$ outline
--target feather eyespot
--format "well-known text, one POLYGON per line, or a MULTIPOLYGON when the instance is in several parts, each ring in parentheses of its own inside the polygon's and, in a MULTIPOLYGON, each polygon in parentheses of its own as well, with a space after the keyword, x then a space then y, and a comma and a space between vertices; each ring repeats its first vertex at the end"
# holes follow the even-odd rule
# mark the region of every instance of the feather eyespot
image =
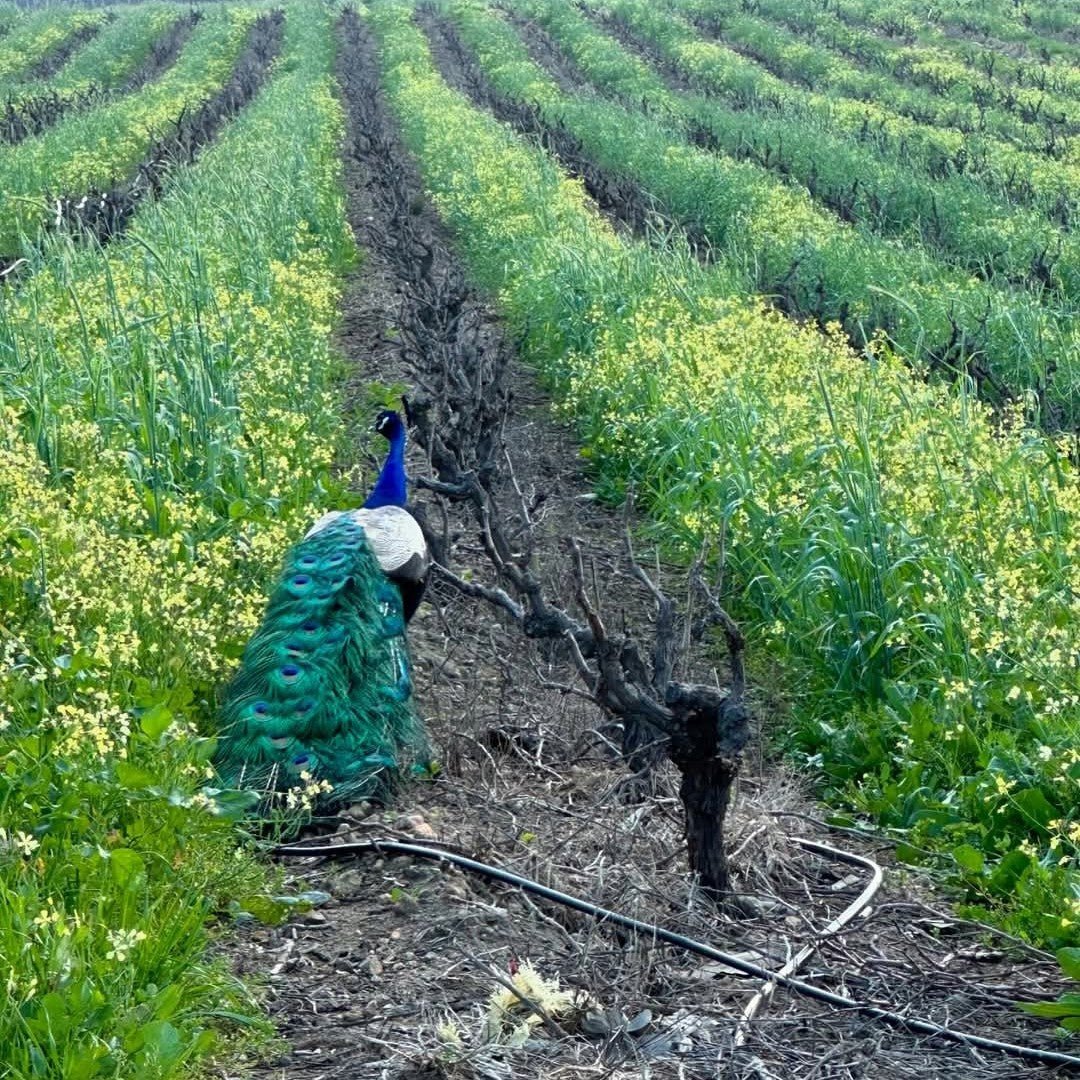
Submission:
POLYGON ((253 705, 251 710, 253 714, 260 716, 265 716, 269 714, 270 710, 269 704, 264 701, 258 701, 253 705))
POLYGON ((286 664, 279 670, 284 681, 289 682, 294 682, 299 678, 302 673, 302 668, 294 664, 286 664))

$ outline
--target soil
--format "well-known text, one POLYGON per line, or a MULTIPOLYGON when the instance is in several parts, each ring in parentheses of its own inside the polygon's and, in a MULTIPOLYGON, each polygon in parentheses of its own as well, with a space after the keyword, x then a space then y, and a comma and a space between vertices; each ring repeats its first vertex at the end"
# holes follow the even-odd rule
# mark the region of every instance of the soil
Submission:
MULTIPOLYGON (((339 841, 382 837, 442 845, 623 913, 675 930, 774 969, 809 942, 818 943, 802 977, 827 989, 985 1036, 1056 1049, 1049 1026, 1017 1012, 1014 1001, 1050 998, 1065 989, 1053 958, 946 912, 944 902, 893 866, 871 907, 840 934, 821 931, 866 885, 867 872, 801 848, 793 837, 814 834, 841 848, 889 863, 888 848, 862 836, 822 834, 797 779, 757 751, 747 754, 727 837, 737 886, 748 910, 737 919, 711 905, 689 881, 675 775, 662 771, 653 793, 625 803, 617 733, 591 703, 555 687, 574 683, 573 669, 560 651, 530 643, 506 617, 435 578, 408 635, 416 666, 417 703, 440 753, 441 778, 408 786, 392 810, 359 805, 314 828, 339 841)), ((253 1077, 370 1080, 558 1078, 576 1076, 779 1080, 964 1077, 968 1080, 1010 1080, 1066 1074, 1000 1054, 921 1036, 779 991, 752 1024, 745 1047, 731 1048, 739 1016, 759 984, 726 968, 442 863, 382 855, 287 861, 289 886, 324 891, 326 902, 281 928, 240 924, 226 946, 237 974, 264 983, 267 1007, 287 1045, 273 1059, 249 1063, 253 1077), (516 1047, 491 1036, 489 999, 526 960, 575 996, 572 1005, 533 1025, 516 1047)), ((356 367, 350 403, 368 421, 367 383, 405 383, 428 395, 464 364, 481 375, 478 411, 509 402, 501 440, 537 525, 536 560, 553 595, 566 595, 564 537, 580 536, 605 619, 649 631, 650 607, 620 557, 624 519, 595 500, 570 431, 553 419, 545 391, 517 359, 496 314, 468 282, 398 135, 379 88, 373 44, 361 22, 345 14, 339 72, 350 120, 346 164, 350 219, 365 258, 345 301, 340 346, 356 367)), ((426 493, 427 521, 446 520, 445 552, 458 573, 488 578, 472 520, 426 493)), ((439 417, 444 425, 468 425, 463 396, 448 395, 456 411, 439 417)), ((673 593, 679 571, 661 566, 654 571, 673 593)), ((413 447, 413 475, 425 475, 425 456, 413 447)), ((694 657, 698 678, 709 658, 694 657)))

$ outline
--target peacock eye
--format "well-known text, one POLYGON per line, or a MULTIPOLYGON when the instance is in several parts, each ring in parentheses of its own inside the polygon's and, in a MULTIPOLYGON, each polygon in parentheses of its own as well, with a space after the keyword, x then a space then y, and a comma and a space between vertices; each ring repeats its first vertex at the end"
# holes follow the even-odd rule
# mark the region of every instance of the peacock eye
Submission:
POLYGON ((300 626, 301 631, 306 634, 316 634, 320 628, 318 623, 310 620, 300 626))
POLYGON ((301 716, 305 715, 311 711, 314 707, 314 702, 310 699, 305 699, 296 704, 295 711, 296 715, 301 716))
POLYGON ((257 701, 252 707, 252 712, 257 715, 264 716, 270 712, 268 702, 262 701, 257 701))
POLYGON ((295 576, 291 579, 293 584, 298 587, 303 587, 309 584, 312 580, 309 575, 301 574, 295 576))
POLYGON ((300 675, 302 670, 298 665, 292 664, 286 664, 281 669, 281 676, 287 681, 295 681, 300 675))

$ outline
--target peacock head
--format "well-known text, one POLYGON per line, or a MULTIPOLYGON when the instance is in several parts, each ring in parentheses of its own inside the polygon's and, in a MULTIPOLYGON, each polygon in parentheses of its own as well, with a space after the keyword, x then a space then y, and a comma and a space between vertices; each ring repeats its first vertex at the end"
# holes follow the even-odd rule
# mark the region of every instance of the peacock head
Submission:
POLYGON ((403 437, 405 433, 405 427, 399 414, 392 410, 384 410, 377 416, 374 427, 376 432, 380 433, 391 443, 403 437))

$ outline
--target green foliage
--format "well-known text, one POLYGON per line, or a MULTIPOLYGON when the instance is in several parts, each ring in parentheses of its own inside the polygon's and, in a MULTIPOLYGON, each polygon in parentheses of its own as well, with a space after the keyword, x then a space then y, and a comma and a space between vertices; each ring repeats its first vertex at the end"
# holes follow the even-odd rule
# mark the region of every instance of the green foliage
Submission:
MULTIPOLYGON (((407 141, 419 159, 432 199, 452 228, 477 278, 495 293, 525 350, 562 394, 564 411, 578 421, 601 490, 616 496, 631 483, 657 519, 657 533, 674 553, 691 554, 704 539, 723 537, 730 581, 758 651, 783 664, 793 703, 787 747, 817 774, 824 789, 896 834, 912 858, 927 859, 978 907, 1030 937, 1070 944, 1076 933, 1073 904, 1080 891, 1074 863, 1080 831, 1072 817, 1079 767, 1072 558, 1080 517, 1069 439, 1056 443, 1028 427, 1017 408, 995 420, 964 388, 926 384, 879 339, 858 357, 836 334, 796 325, 742 296, 746 280, 723 258, 705 269, 675 243, 635 244, 616 236, 547 157, 475 110, 436 77, 423 40, 401 7, 379 3, 373 10, 387 86, 407 141)), ((533 66, 505 26, 477 5, 455 2, 450 9, 494 80, 596 146, 641 168, 666 156, 650 175, 691 158, 662 125, 596 100, 574 100, 533 66)), ((703 214, 726 196, 719 184, 702 200, 703 214)))
POLYGON ((915 244, 903 249, 846 224, 817 208, 807 194, 790 189, 750 162, 737 163, 689 144, 685 127, 696 110, 665 90, 652 75, 566 3, 525 3, 521 6, 562 41, 584 72, 632 103, 644 101, 661 119, 642 115, 635 107, 566 94, 534 63, 510 26, 480 5, 456 2, 450 8, 464 36, 500 93, 538 108, 548 123, 565 126, 582 144, 587 155, 611 175, 629 177, 659 200, 662 209, 709 241, 728 270, 741 276, 743 292, 780 293, 789 309, 824 321, 839 320, 860 345, 882 330, 911 361, 959 374, 978 358, 1009 389, 1019 393, 1047 385, 1050 368, 1057 366, 1048 395, 1056 420, 1063 409, 1066 422, 1080 403, 1080 379, 1069 344, 1076 332, 1068 311, 1047 310, 1036 293, 978 281, 939 264, 915 244))
POLYGON ((94 89, 105 91, 121 87, 148 58, 153 46, 181 17, 181 9, 170 4, 143 3, 120 9, 113 21, 106 24, 87 44, 80 48, 56 74, 47 80, 22 84, 14 100, 45 94, 55 94, 65 98, 94 89))
POLYGON ((107 15, 101 11, 45 8, 28 13, 18 18, 0 11, 0 28, 8 28, 0 39, 0 98, 6 98, 13 90, 17 90, 28 72, 82 30, 103 25, 107 15))
MULTIPOLYGON (((1043 1018, 1056 1020, 1060 1028, 1067 1032, 1080 1032, 1080 992, 1066 992, 1053 1002, 1020 1002, 1020 1008, 1032 1015, 1043 1018)), ((1056 956, 1064 974, 1075 980, 1080 980, 1080 949, 1073 947, 1058 949, 1056 956)))
MULTIPOLYGON (((226 1034, 266 1038, 257 1004, 221 963, 206 960, 210 919, 227 913, 275 920, 309 901, 282 896, 236 825, 253 804, 250 794, 222 789, 211 767, 217 697, 258 618, 282 554, 302 528, 341 488, 328 472, 341 447, 332 381, 340 367, 328 349, 343 270, 353 258, 340 181, 341 111, 332 94, 330 13, 289 10, 283 54, 267 87, 190 169, 173 172, 162 198, 141 208, 124 236, 103 250, 59 238, 33 254, 32 270, 0 293, 0 842, 0 1045, 11 1077, 167 1077, 186 1071, 226 1034)), ((207 14, 202 49, 234 48, 252 15, 207 14)))
POLYGON ((59 195, 74 196, 96 189, 107 189, 110 184, 134 171, 147 154, 154 140, 165 135, 184 112, 195 110, 226 83, 258 12, 250 7, 215 7, 205 13, 173 66, 156 82, 92 110, 70 114, 41 134, 7 148, 0 155, 0 255, 18 254, 22 237, 36 243, 40 231, 55 214, 53 199, 59 195))
MULTIPOLYGON (((846 220, 864 223, 876 231, 920 246, 980 277, 1040 285, 1033 275, 1036 267, 1044 267, 1048 284, 1074 301, 1080 293, 1076 242, 1045 214, 1010 201, 992 185, 980 184, 969 167, 960 172, 935 160, 915 161, 906 143, 898 145, 874 135, 874 129, 839 130, 828 99, 781 85, 779 92, 741 56, 717 45, 705 45, 694 28, 670 12, 632 0, 614 0, 608 11, 641 40, 710 95, 667 95, 726 154, 760 163, 774 173, 805 185, 812 195, 846 220)), ((559 36, 572 50, 573 41, 559 36)), ((634 88, 640 98, 644 86, 634 88)))

